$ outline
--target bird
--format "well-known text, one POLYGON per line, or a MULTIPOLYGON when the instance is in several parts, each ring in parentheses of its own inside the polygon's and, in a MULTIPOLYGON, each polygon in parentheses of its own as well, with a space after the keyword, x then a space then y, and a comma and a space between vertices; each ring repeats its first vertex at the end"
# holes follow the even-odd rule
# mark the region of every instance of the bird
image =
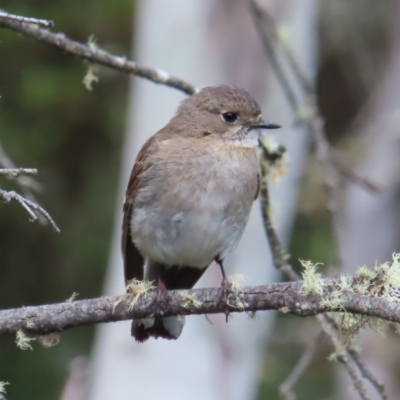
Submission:
MULTIPOLYGON (((122 238, 122 250, 126 285, 133 280, 157 282, 157 291, 191 289, 214 260, 219 265, 222 273, 222 288, 226 289, 229 285, 223 266, 224 261, 237 245, 248 221, 253 202, 258 197, 260 186, 259 168, 256 150, 262 129, 275 129, 281 126, 263 119, 260 106, 247 90, 233 86, 221 85, 206 87, 183 100, 169 123, 147 140, 138 154, 131 173, 126 191, 123 209, 122 238)), ((151 338, 178 339, 185 323, 183 316, 157 316, 133 320, 131 334, 139 343, 151 338)))

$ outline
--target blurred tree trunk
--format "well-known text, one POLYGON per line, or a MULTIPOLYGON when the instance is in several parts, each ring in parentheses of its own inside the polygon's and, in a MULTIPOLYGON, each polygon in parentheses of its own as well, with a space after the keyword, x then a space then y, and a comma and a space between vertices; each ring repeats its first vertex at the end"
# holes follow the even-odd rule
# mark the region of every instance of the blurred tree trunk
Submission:
MULTIPOLYGON (((291 127, 293 118, 280 87, 268 72, 268 63, 253 24, 247 2, 236 0, 173 0, 147 0, 138 2, 137 18, 134 41, 134 59, 145 65, 161 68, 198 85, 229 83, 248 88, 259 100, 266 116, 282 124, 284 128, 277 135, 278 141, 287 146, 290 160, 287 175, 274 185, 272 196, 275 223, 284 241, 288 241, 295 212, 298 185, 307 148, 307 135, 303 129, 291 127)), ((99 328, 93 352, 91 381, 88 398, 92 400, 115 399, 251 399, 256 395, 264 345, 273 321, 273 313, 262 313, 253 321, 246 315, 234 316, 227 325, 222 316, 212 316, 213 326, 203 317, 189 317, 179 341, 150 340, 143 344, 137 344, 130 336, 130 322, 104 325, 99 328)), ((144 141, 167 123, 183 96, 175 90, 134 78, 131 85, 126 143, 124 151, 115 229, 108 274, 104 291, 106 295, 124 292, 122 265, 120 250, 120 228, 123 193, 136 155, 144 141)), ((278 276, 271 265, 269 251, 262 224, 259 204, 255 204, 248 227, 238 248, 229 259, 226 268, 229 275, 239 272, 247 276, 246 284, 256 284, 276 280, 278 276)), ((300 6, 295 0, 287 1, 284 6, 277 0, 263 2, 289 27, 294 50, 304 68, 312 73, 315 63, 315 44, 314 20, 316 13, 314 0, 303 1, 300 6)), ((198 286, 220 285, 221 277, 218 268, 212 265, 198 286)))
MULTIPOLYGON (((353 157, 362 159, 356 167, 361 174, 370 178, 381 185, 383 193, 375 194, 350 183, 346 184, 341 203, 338 224, 339 239, 345 273, 354 273, 358 266, 366 265, 370 266, 391 260, 392 253, 400 251, 400 215, 399 211, 400 177, 400 100, 399 96, 400 86, 400 2, 397 0, 397 15, 393 29, 392 42, 388 64, 381 83, 372 99, 359 116, 355 133, 360 136, 361 145, 357 147, 357 153, 353 157)), ((400 354, 397 341, 381 340, 373 333, 365 333, 362 341, 367 363, 372 367, 376 374, 387 386, 389 398, 398 398, 399 389, 398 376, 399 367, 398 362, 400 354)), ((358 399, 358 395, 349 393, 350 382, 345 377, 343 391, 340 398, 358 399)), ((370 399, 379 398, 372 389, 370 399)))

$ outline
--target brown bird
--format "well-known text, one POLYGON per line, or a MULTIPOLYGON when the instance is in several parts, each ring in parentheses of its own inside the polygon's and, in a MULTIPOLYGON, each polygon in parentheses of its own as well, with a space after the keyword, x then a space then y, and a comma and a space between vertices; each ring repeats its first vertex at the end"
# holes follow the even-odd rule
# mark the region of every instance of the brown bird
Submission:
MULTIPOLYGON (((255 99, 246 90, 227 86, 205 88, 184 100, 169 123, 146 142, 137 156, 126 192, 122 230, 122 246, 126 284, 133 279, 158 282, 158 290, 188 289, 193 287, 214 260, 220 265, 223 277, 222 287, 226 288, 228 284, 223 267, 223 261, 238 244, 248 220, 253 201, 258 197, 260 182, 256 149, 261 129, 274 129, 280 126, 261 119, 261 110, 255 99)), ((132 336, 141 343, 150 337, 172 339, 178 339, 184 326, 184 317, 170 316, 134 320, 132 326, 132 336)))

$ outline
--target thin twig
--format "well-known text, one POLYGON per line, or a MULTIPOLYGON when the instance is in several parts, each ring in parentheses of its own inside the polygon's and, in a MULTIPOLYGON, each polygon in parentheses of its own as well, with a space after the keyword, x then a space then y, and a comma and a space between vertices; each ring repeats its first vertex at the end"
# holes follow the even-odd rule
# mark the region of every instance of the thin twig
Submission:
POLYGON ((354 361, 356 363, 364 378, 368 380, 375 388, 380 395, 382 400, 388 400, 388 399, 384 384, 377 379, 369 369, 367 365, 362 361, 359 354, 354 348, 350 347, 348 349, 350 355, 354 361))
MULTIPOLYGON (((269 193, 267 181, 269 169, 276 158, 275 154, 271 155, 266 147, 263 148, 261 163, 261 202, 264 225, 272 254, 274 266, 279 270, 290 280, 297 280, 301 278, 293 269, 291 265, 287 263, 287 257, 284 252, 283 247, 273 226, 270 214, 270 206, 269 193)), ((366 391, 360 375, 357 371, 357 365, 351 360, 348 352, 341 343, 338 337, 338 333, 329 320, 326 314, 321 315, 317 315, 317 319, 321 325, 322 329, 328 336, 336 349, 342 349, 340 353, 342 356, 338 357, 338 361, 344 365, 349 374, 354 386, 359 393, 362 399, 369 400, 365 395, 366 391)))
POLYGON ((126 73, 141 77, 156 83, 172 87, 190 95, 196 92, 198 89, 191 84, 179 78, 171 76, 165 71, 158 69, 144 67, 123 57, 114 55, 95 46, 90 46, 70 39, 63 33, 54 33, 47 30, 23 23, 0 17, 0 27, 6 28, 23 34, 28 37, 61 49, 69 53, 79 57, 92 63, 98 64, 126 73))
POLYGON ((358 366, 351 358, 349 352, 343 345, 338 338, 337 331, 334 325, 330 321, 326 314, 322 315, 318 315, 317 318, 320 322, 323 330, 325 333, 331 340, 334 345, 336 354, 336 360, 340 362, 344 366, 347 371, 355 389, 363 400, 371 400, 367 394, 366 388, 362 380, 360 375, 358 366))
POLYGON ((317 350, 321 340, 322 336, 322 332, 319 332, 314 339, 309 341, 302 355, 295 366, 290 374, 282 384, 280 385, 279 390, 283 398, 288 399, 293 398, 293 388, 305 371, 309 366, 317 350))
POLYGON ((18 15, 11 14, 1 11, 0 12, 0 17, 14 21, 15 21, 32 24, 45 26, 46 27, 54 27, 54 22, 51 20, 39 19, 30 17, 26 17, 18 15))
POLYGON ((267 180, 269 165, 269 160, 265 158, 269 151, 263 146, 263 157, 260 164, 261 174, 261 185, 260 189, 261 205, 264 226, 273 258, 273 265, 287 277, 290 281, 300 280, 300 277, 287 262, 288 257, 285 253, 278 236, 274 228, 270 213, 270 203, 267 180))
POLYGON ((30 216, 30 220, 33 222, 39 219, 35 212, 35 211, 41 214, 52 226, 58 233, 60 230, 48 212, 40 206, 33 202, 27 199, 14 191, 7 191, 0 189, 0 197, 4 202, 8 203, 12 200, 16 201, 27 211, 30 216))
MULTIPOLYGON (((290 46, 283 44, 276 34, 277 28, 275 21, 266 10, 260 7, 256 0, 250 0, 250 6, 258 33, 269 61, 287 99, 288 103, 297 119, 300 118, 300 122, 306 123, 312 135, 317 146, 317 154, 319 159, 334 166, 341 175, 350 181, 367 189, 373 192, 380 192, 380 186, 364 177, 361 176, 342 161, 341 161, 337 151, 331 147, 326 138, 324 131, 324 122, 322 117, 319 112, 316 100, 315 88, 309 80, 297 61, 290 46), (297 99, 296 94, 275 51, 275 44, 279 45, 290 66, 297 81, 304 94, 306 101, 306 105, 301 105, 297 99), (306 109, 307 118, 301 117, 301 115, 306 109)), ((330 186, 334 180, 328 178, 327 183, 330 186)), ((331 174, 328 168, 327 175, 331 174)))
MULTIPOLYGON (((269 35, 265 34, 264 28, 271 30, 268 23, 267 25, 264 20, 264 11, 256 1, 251 0, 249 4, 252 14, 254 18, 254 22, 268 59, 282 89, 291 108, 297 113, 300 107, 297 98, 285 73, 280 63, 272 41, 270 39, 269 35)), ((270 32, 275 35, 274 31, 270 32)))
MULTIPOLYGON (((31 189, 36 190, 40 190, 40 186, 35 180, 30 177, 26 176, 18 176, 16 179, 17 183, 23 188, 25 196, 29 197, 33 196, 31 189)), ((18 169, 16 166, 7 154, 0 143, 0 166, 4 169, 18 169)))
POLYGON ((11 168, 13 169, 7 168, 0 168, 0 175, 7 175, 15 178, 23 174, 37 174, 37 169, 33 168, 11 168))
MULTIPOLYGON (((22 205, 27 210, 33 221, 38 220, 41 225, 46 225, 50 222, 55 230, 58 232, 60 231, 48 213, 43 208, 39 206, 37 201, 31 189, 39 190, 40 186, 36 181, 29 176, 24 176, 23 173, 36 174, 38 169, 32 168, 17 168, 10 158, 4 150, 0 142, 0 166, 5 167, 0 169, 0 175, 4 175, 11 179, 15 179, 20 186, 23 193, 24 193, 24 197, 18 194, 21 198, 26 200, 22 205), (12 171, 11 175, 7 171, 12 171), (31 206, 27 203, 28 202, 33 205, 31 206), (34 211, 39 212, 36 215, 34 211), (32 213, 34 214, 34 218, 32 218, 32 213), (6 174, 1 171, 6 171, 6 174)), ((3 195, 0 198, 8 202, 3 195)))
POLYGON ((343 364, 347 371, 352 381, 355 388, 363 400, 371 400, 367 393, 366 389, 356 370, 351 364, 347 354, 343 353, 339 355, 338 356, 338 361, 339 361, 343 364))

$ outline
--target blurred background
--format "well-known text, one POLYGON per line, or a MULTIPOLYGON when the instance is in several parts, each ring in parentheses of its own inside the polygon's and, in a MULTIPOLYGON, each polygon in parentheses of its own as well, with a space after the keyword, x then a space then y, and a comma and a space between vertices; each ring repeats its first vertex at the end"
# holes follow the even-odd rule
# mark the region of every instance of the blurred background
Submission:
MULTIPOLYGON (((265 114, 285 127, 275 139, 288 147, 287 175, 274 185, 273 205, 277 227, 287 245, 292 265, 299 270, 299 258, 321 262, 323 272, 332 276, 354 272, 357 266, 390 260, 392 253, 400 249, 400 72, 400 0, 282 1, 268 0, 258 2, 273 15, 282 33, 311 79, 315 79, 319 105, 329 142, 341 151, 341 157, 350 166, 381 186, 379 195, 341 179, 337 182, 335 219, 327 209, 326 176, 305 128, 298 127, 267 60, 246 0, 209 0, 188 2, 176 0, 84 0, 3 0, 0 7, 10 13, 55 20, 54 32, 63 32, 71 38, 85 43, 93 33, 99 46, 117 55, 124 55, 149 67, 161 68, 198 86, 230 82, 248 88, 262 103, 265 114)), ((123 187, 137 152, 144 140, 167 122, 183 95, 167 88, 103 68, 98 69, 99 83, 89 92, 82 83, 88 66, 81 60, 2 28, 0 32, 0 144, 17 166, 38 168, 40 189, 36 194, 40 204, 48 210, 62 230, 58 235, 48 226, 29 223, 27 215, 18 204, 0 204, 0 309, 64 301, 77 291, 79 299, 123 292, 118 239, 123 187)), ((91 326, 64 332, 59 345, 46 349, 34 342, 34 351, 22 351, 15 346, 14 337, 0 337, 0 381, 8 381, 7 399, 73 400, 106 398, 99 395, 126 385, 132 392, 113 399, 153 398, 144 391, 135 394, 134 370, 118 371, 118 352, 103 353, 112 348, 113 332, 91 326), (133 376, 116 385, 108 366, 117 374, 133 376)), ((199 380, 198 385, 210 387, 205 398, 215 399, 279 399, 279 388, 319 328, 314 319, 269 313, 268 320, 246 321, 248 330, 258 330, 252 349, 241 348, 247 363, 243 366, 240 356, 227 356, 221 339, 211 338, 210 330, 229 335, 241 321, 239 317, 220 329, 208 326, 201 332, 202 345, 221 354, 216 362, 225 372, 228 364, 235 364, 222 378, 217 375, 199 380), (235 374, 240 374, 241 389, 235 390, 235 374)), ((294 389, 299 399, 353 399, 351 385, 328 358, 333 348, 323 339, 311 364, 294 389)), ((389 332, 387 339, 374 334, 363 336, 363 355, 393 393, 399 393, 400 348, 397 336, 389 332)), ((242 246, 234 259, 257 284, 282 279, 273 272, 255 279, 256 274, 246 269, 250 250, 242 246)), ((151 362, 147 367, 162 372, 176 388, 183 384, 178 371, 159 370, 151 362)), ((244 245, 262 247, 252 232, 263 232, 251 224, 244 245)), ((191 374, 198 376, 210 371, 193 356, 191 374)), ((238 331, 230 339, 234 349, 249 338, 238 331)), ((0 188, 20 190, 14 182, 1 177, 0 188)), ((177 354, 194 345, 183 341, 172 344, 177 354)), ((271 269, 269 255, 262 250, 260 265, 271 269)), ((198 387, 192 386, 193 396, 170 394, 175 399, 197 398, 198 387)), ((259 207, 254 207, 252 218, 261 225, 259 207)), ((124 340, 130 341, 128 325, 123 325, 124 340)), ((157 363, 157 355, 145 359, 157 363)), ((212 274, 205 282, 214 282, 212 274)))

